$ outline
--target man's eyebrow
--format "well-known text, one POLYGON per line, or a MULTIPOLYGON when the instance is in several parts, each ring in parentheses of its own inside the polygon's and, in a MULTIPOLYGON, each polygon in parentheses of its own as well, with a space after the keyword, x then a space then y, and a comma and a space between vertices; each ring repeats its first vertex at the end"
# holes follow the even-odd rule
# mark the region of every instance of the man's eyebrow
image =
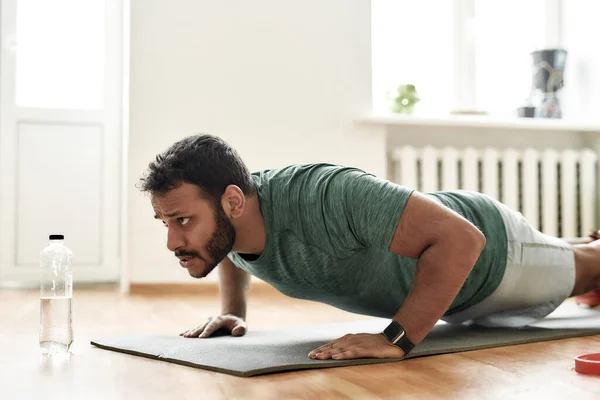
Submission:
MULTIPOLYGON (((168 218, 172 218, 177 216, 181 214, 181 212, 177 211, 173 211, 175 212, 168 213, 164 215, 164 216, 168 218)), ((154 217, 156 219, 162 219, 160 218, 159 218, 158 214, 155 214, 154 217)))

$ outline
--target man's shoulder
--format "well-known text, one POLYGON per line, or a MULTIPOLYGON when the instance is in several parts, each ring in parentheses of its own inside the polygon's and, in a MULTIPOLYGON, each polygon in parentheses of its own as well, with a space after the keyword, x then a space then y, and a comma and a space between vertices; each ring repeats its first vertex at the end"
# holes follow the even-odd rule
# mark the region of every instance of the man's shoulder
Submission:
POLYGON ((313 174, 327 174, 344 171, 355 172, 362 174, 372 174, 367 171, 359 167, 351 165, 345 165, 328 162, 318 162, 314 163, 303 163, 291 164, 281 167, 258 170, 252 172, 252 176, 271 178, 290 175, 313 174))
POLYGON ((264 169, 257 170, 252 172, 252 175, 275 174, 296 173, 305 171, 316 170, 333 170, 347 168, 351 168, 353 167, 327 162, 317 162, 315 163, 301 163, 289 164, 284 166, 264 169))
POLYGON ((305 179, 318 178, 340 171, 357 171, 362 173, 366 173, 359 168, 332 163, 322 162, 317 163, 304 163, 292 164, 285 166, 276 168, 264 169, 255 171, 251 174, 257 183, 262 184, 277 180, 289 183, 290 179, 300 178, 305 179))
POLYGON ((323 201, 325 191, 331 201, 343 199, 342 193, 352 192, 353 188, 361 186, 361 177, 369 174, 357 168, 330 163, 307 163, 290 165, 280 168, 262 170, 251 173, 257 187, 260 199, 265 201, 265 205, 269 202, 273 204, 277 203, 281 209, 285 204, 294 207, 301 204, 312 204, 323 201))

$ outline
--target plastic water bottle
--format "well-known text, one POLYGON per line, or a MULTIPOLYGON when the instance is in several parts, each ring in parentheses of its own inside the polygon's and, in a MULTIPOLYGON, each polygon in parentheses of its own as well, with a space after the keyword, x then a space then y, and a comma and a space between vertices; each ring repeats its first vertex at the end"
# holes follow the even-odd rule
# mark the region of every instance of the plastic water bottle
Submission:
POLYGON ((71 268, 72 252, 64 243, 64 235, 49 235, 49 245, 43 249, 40 255, 41 273, 40 314, 40 330, 39 339, 42 354, 64 354, 69 352, 73 340, 72 317, 72 290, 73 278, 71 268))

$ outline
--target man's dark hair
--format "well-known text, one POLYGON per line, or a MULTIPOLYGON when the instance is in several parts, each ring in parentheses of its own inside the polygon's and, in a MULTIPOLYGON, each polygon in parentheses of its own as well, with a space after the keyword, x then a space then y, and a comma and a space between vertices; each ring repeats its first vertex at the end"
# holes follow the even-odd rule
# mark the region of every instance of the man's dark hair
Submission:
POLYGON ((236 184, 246 196, 255 193, 256 187, 249 171, 238 153, 223 140, 213 135, 204 134, 187 137, 175 143, 165 151, 157 156, 149 165, 145 176, 140 179, 141 191, 160 196, 184 183, 195 184, 201 189, 201 193, 214 201, 219 201, 227 186, 236 184))

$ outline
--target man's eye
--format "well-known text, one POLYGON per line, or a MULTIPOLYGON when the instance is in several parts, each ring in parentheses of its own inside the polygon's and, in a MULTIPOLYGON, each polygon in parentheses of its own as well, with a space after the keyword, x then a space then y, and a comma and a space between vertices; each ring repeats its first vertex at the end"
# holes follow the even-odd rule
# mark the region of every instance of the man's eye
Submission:
POLYGON ((188 217, 181 217, 176 220, 182 225, 186 225, 189 222, 190 218, 188 217))

